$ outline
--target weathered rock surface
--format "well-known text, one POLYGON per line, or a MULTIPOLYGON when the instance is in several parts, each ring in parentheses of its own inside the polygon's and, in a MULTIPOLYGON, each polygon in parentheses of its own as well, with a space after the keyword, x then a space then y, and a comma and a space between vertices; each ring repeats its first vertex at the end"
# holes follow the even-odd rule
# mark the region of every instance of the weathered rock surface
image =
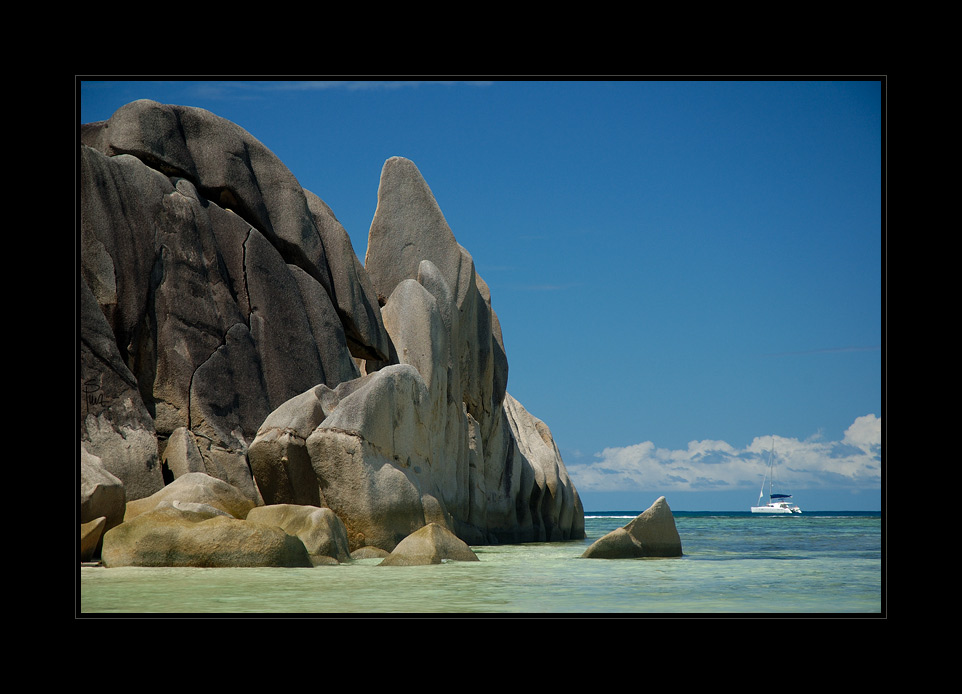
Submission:
POLYGON ((82 442, 80 449, 80 544, 82 561, 90 561, 100 555, 102 537, 105 532, 123 522, 126 506, 126 493, 123 483, 105 469, 100 458, 90 454, 82 442))
POLYGON ((646 548, 650 556, 663 557, 671 557, 682 556, 682 546, 675 522, 666 499, 663 495, 657 499, 649 508, 625 526, 626 530, 646 548))
POLYGON ((108 531, 104 536, 102 560, 105 567, 129 566, 220 567, 311 567, 312 563, 305 545, 300 539, 273 525, 264 525, 226 516, 214 510, 181 509, 172 503, 144 513, 108 531))
POLYGON ((314 564, 325 563, 324 559, 329 558, 341 563, 351 560, 346 530, 342 522, 331 509, 300 505, 280 504, 257 507, 251 510, 247 517, 248 521, 279 527, 289 534, 297 536, 304 544, 314 564))
MULTIPOLYGON (((82 279, 80 289, 80 388, 81 442, 88 453, 100 460, 105 470, 123 482, 127 498, 136 498, 152 494, 164 485, 158 458, 156 432, 153 420, 141 397, 136 379, 121 356, 113 334, 102 310, 87 284, 82 279)), ((116 286, 104 288, 109 296, 108 301, 115 300, 116 286)), ((91 253, 95 255, 103 250, 95 248, 91 253)), ((100 262, 101 258, 93 258, 92 264, 100 262)), ((113 277, 105 277, 104 282, 112 281, 113 277)))
POLYGON ((85 523, 104 516, 107 529, 122 523, 126 506, 126 493, 121 481, 105 469, 100 459, 88 452, 85 446, 81 443, 80 458, 80 522, 85 523))
POLYGON ((254 505, 241 491, 228 483, 204 473, 188 473, 149 497, 128 502, 126 506, 125 523, 144 513, 154 510, 166 502, 178 502, 208 505, 238 519, 245 519, 254 505))
POLYGON ((81 377, 86 396, 81 409, 82 434, 89 447, 125 485, 130 499, 147 496, 163 486, 156 444, 184 426, 222 450, 243 453, 267 415, 286 400, 322 382, 333 387, 360 374, 352 357, 387 359, 389 342, 371 286, 357 279, 358 264, 345 232, 323 203, 309 199, 285 166, 262 144, 234 124, 203 110, 139 101, 119 109, 109 121, 84 126, 80 151, 81 377))
POLYGON ((682 557, 682 544, 671 512, 665 497, 661 496, 649 508, 626 525, 611 532, 594 542, 583 554, 583 558, 598 558, 605 559, 651 557, 682 557))
POLYGON ((240 491, 254 504, 263 504, 263 499, 257 486, 253 480, 247 456, 241 451, 231 450, 215 444, 209 438, 196 434, 185 427, 178 427, 168 438, 161 457, 164 473, 165 482, 170 482, 190 473, 203 473, 226 482, 240 491))
MULTIPOLYGON (((190 504, 208 504, 240 519, 254 507, 288 505, 330 509, 344 525, 350 550, 372 545, 388 552, 417 530, 433 523, 472 544, 575 539, 584 535, 583 509, 546 425, 527 413, 507 392, 507 357, 491 297, 468 252, 459 245, 414 163, 396 156, 384 163, 364 266, 358 261, 346 231, 320 197, 302 189, 292 174, 264 145, 236 125, 201 109, 138 101, 119 109, 108 121, 82 126, 80 151, 80 442, 124 486, 128 521, 160 506, 182 511, 190 504), (234 490, 213 489, 212 478, 234 490)), ((182 530, 201 527, 179 521, 182 530)))
POLYGON ((409 566, 439 564, 445 561, 480 561, 470 547, 456 536, 448 529, 434 523, 429 523, 400 542, 390 554, 378 566, 409 566))
POLYGON ((584 536, 584 516, 582 504, 563 464, 560 453, 547 425, 527 412, 515 398, 505 394, 505 409, 512 434, 525 460, 529 461, 534 477, 529 505, 533 510, 534 517, 540 519, 546 541, 559 541, 584 536))
POLYGON ((100 552, 100 542, 106 529, 107 520, 106 517, 100 517, 88 522, 81 522, 80 529, 80 562, 88 562, 94 559, 100 552))

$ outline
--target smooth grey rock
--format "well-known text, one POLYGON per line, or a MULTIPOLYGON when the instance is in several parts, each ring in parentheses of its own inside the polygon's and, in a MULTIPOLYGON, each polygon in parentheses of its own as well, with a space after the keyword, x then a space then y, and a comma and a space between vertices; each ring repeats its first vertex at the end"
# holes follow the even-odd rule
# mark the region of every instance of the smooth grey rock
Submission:
POLYGON ((163 463, 168 479, 177 479, 189 473, 203 473, 223 481, 239 490, 254 504, 262 504, 263 500, 251 474, 246 456, 243 452, 233 451, 216 445, 208 438, 198 436, 185 427, 178 427, 169 438, 163 452, 163 463))
POLYGON ((332 299, 344 326, 344 332, 351 354, 360 359, 385 361, 389 359, 391 349, 390 341, 382 323, 377 295, 370 278, 358 259, 348 234, 327 204, 315 194, 305 190, 307 203, 324 245, 332 279, 332 299))
POLYGON ((86 523, 101 517, 105 518, 106 530, 123 522, 126 504, 126 493, 122 482, 116 477, 106 470, 99 458, 90 453, 82 443, 80 449, 80 523, 86 523))
POLYGON ((368 544, 390 550, 401 540, 426 523, 423 491, 433 488, 431 474, 433 439, 430 427, 430 394, 416 369, 408 365, 388 366, 364 378, 362 386, 340 401, 337 407, 306 440, 307 450, 325 502, 345 522, 352 550, 368 544))
POLYGON ((391 157, 383 164, 377 196, 377 206, 369 233, 365 265, 379 299, 383 304, 402 280, 415 278, 421 261, 428 260, 438 267, 448 285, 460 296, 461 265, 463 258, 460 248, 429 187, 413 162, 401 157, 391 157))
POLYGON ((341 322, 342 317, 324 289, 315 279, 296 266, 290 265, 289 269, 300 291, 304 311, 310 331, 309 335, 317 353, 323 378, 323 383, 333 387, 343 382, 353 380, 361 374, 353 358, 345 332, 346 326, 341 322))
POLYGON ((187 427, 177 427, 168 439, 162 457, 163 465, 174 479, 193 472, 207 473, 204 459, 194 437, 187 427))
MULTIPOLYGON (((503 352, 503 344, 493 345, 501 336, 492 327, 496 322, 490 304, 479 289, 480 281, 470 254, 458 244, 426 182, 412 161, 400 157, 391 157, 383 165, 378 192, 378 204, 369 233, 365 267, 381 302, 385 303, 401 281, 424 277, 422 262, 427 260, 436 270, 451 296, 457 313, 457 321, 449 320, 451 349, 459 364, 459 398, 480 425, 483 439, 487 439, 492 426, 497 426, 497 409, 503 397, 507 374, 505 360, 495 358, 495 351, 503 352)), ((440 282, 429 276, 424 285, 439 299, 447 303, 436 289, 440 282)), ((450 307, 442 305, 442 317, 453 316, 450 307)))
POLYGON ((560 541, 584 538, 584 514, 580 497, 569 477, 556 444, 547 425, 539 419, 533 416, 510 394, 505 395, 505 409, 512 433, 524 458, 530 465, 534 475, 534 482, 530 504, 533 520, 542 528, 538 535, 545 541, 560 541))
POLYGON ((450 360, 449 337, 435 297, 414 279, 406 279, 397 285, 382 310, 383 319, 394 344, 400 362, 415 367, 421 375, 429 390, 440 397, 447 395, 447 366, 450 360))
POLYGON ((313 506, 326 506, 320 487, 320 482, 315 476, 306 444, 307 438, 337 406, 340 400, 365 384, 366 377, 342 383, 333 390, 322 383, 287 401, 270 414, 261 426, 248 451, 248 459, 265 504, 299 504, 313 506))

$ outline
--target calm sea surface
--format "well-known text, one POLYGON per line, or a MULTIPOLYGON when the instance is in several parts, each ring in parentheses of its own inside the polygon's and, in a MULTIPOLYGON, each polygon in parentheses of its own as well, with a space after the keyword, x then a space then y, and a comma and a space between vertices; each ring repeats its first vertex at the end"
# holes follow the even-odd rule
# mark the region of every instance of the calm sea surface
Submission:
POLYGON ((374 614, 481 613, 511 615, 552 613, 598 615, 623 613, 883 615, 883 531, 881 514, 856 512, 812 513, 789 517, 757 517, 747 513, 673 512, 685 555, 674 559, 582 560, 583 551, 602 535, 625 524, 639 512, 586 513, 586 540, 574 542, 474 547, 481 562, 454 562, 422 567, 379 567, 377 559, 309 569, 263 568, 209 569, 171 568, 111 568, 88 566, 79 568, 78 612, 84 615, 131 614, 374 614))

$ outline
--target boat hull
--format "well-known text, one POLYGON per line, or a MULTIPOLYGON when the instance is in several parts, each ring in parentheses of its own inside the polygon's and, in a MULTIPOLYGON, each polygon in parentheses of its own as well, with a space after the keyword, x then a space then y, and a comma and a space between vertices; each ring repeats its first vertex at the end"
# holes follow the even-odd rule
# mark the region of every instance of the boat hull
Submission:
POLYGON ((777 506, 763 506, 759 507, 751 507, 751 511, 753 514, 774 515, 790 515, 801 514, 801 510, 797 507, 777 506))

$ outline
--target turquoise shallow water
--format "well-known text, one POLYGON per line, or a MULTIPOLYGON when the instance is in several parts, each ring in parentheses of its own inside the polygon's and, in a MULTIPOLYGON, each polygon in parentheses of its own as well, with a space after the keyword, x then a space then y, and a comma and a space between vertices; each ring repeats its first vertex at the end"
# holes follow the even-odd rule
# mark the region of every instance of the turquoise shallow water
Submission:
POLYGON ((756 517, 746 513, 674 513, 685 556, 671 559, 582 560, 586 547, 609 531, 626 524, 638 512, 586 514, 586 540, 573 542, 474 547, 481 561, 418 567, 379 567, 376 559, 310 569, 252 568, 222 569, 80 567, 77 611, 82 615, 151 614, 524 614, 822 614, 883 615, 883 535, 881 514, 849 513, 808 514, 790 517, 756 517))

